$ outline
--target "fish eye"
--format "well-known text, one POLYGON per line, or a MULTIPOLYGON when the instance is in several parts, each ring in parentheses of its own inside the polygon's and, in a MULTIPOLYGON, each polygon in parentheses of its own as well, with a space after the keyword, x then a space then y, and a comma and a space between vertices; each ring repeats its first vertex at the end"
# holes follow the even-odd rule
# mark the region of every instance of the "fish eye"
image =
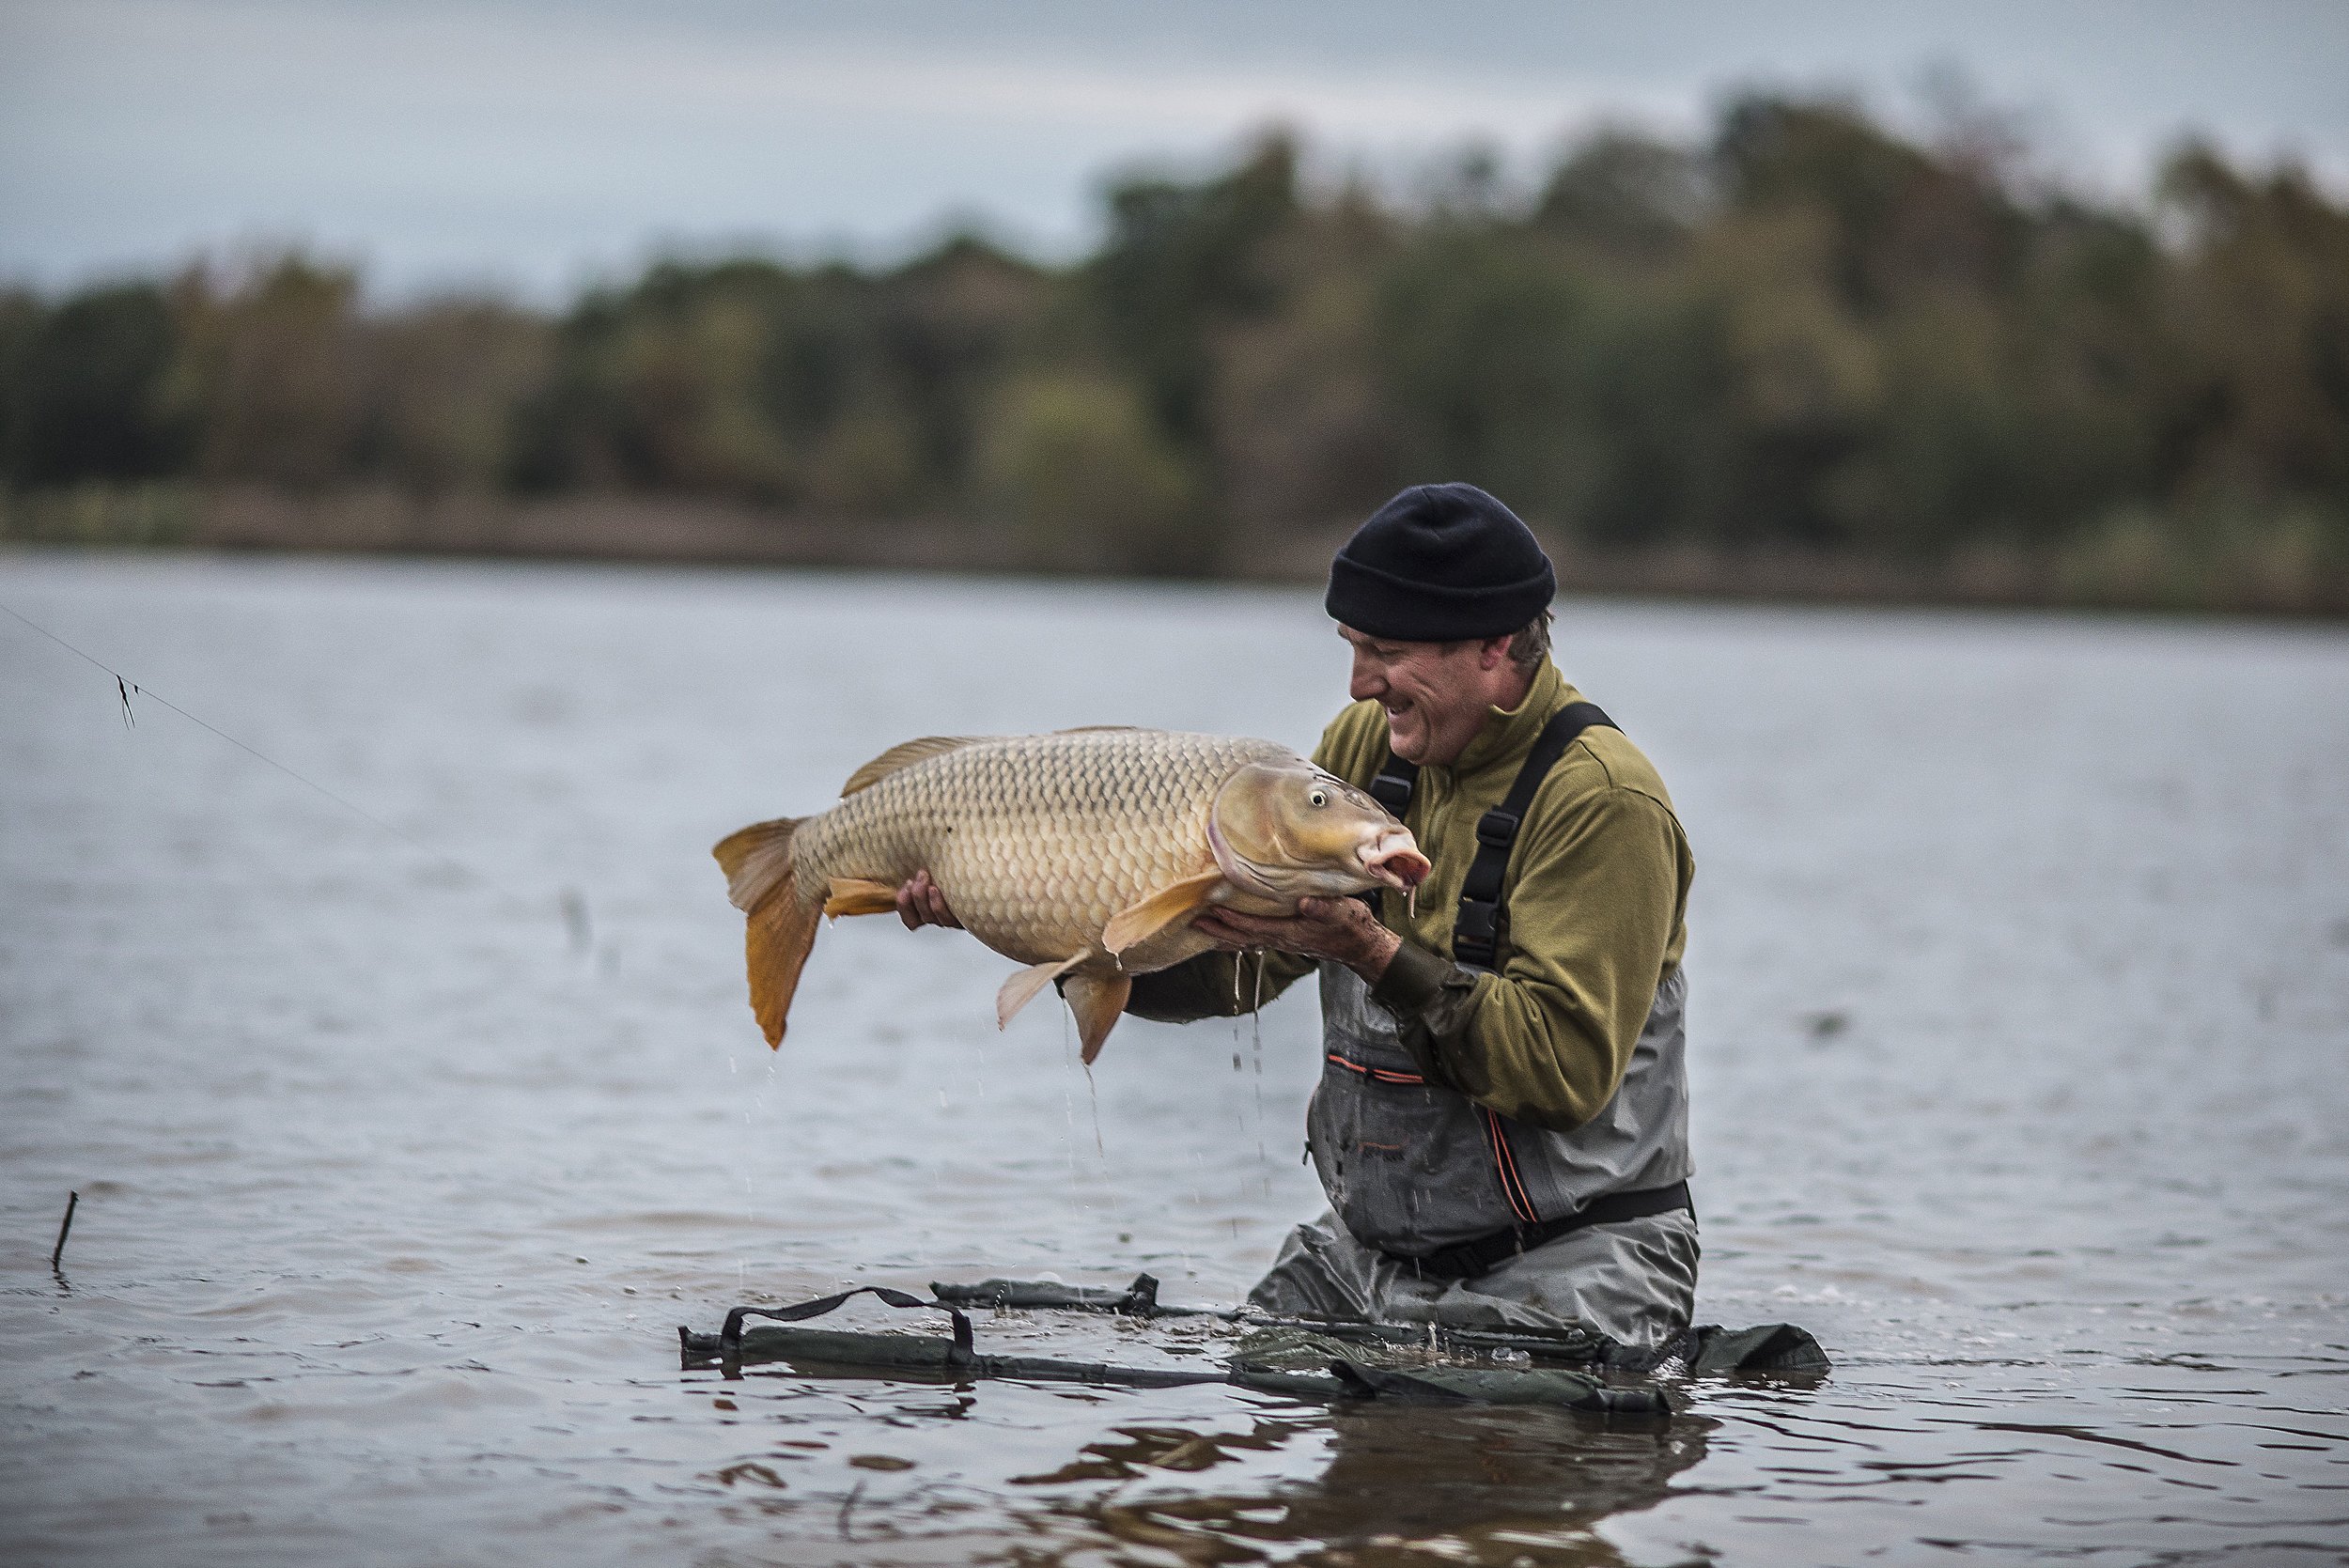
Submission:
POLYGON ((1308 795, 1309 803, 1315 808, 1325 807, 1329 800, 1328 790, 1316 786, 1308 795))

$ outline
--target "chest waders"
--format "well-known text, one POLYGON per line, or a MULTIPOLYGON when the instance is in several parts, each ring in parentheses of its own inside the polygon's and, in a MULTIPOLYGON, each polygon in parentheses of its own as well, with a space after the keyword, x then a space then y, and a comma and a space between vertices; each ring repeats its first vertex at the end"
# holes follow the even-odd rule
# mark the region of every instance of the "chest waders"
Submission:
MULTIPOLYGON (((1424 1078, 1400 1038, 1395 1021, 1350 970, 1327 962, 1320 968, 1326 1063, 1309 1114, 1309 1150, 1336 1214, 1354 1238, 1432 1278, 1458 1280, 1481 1275, 1512 1256, 1584 1228, 1690 1208, 1683 1018, 1685 982, 1677 969, 1661 983, 1620 1087, 1596 1118, 1568 1134, 1518 1124, 1424 1078)), ((1616 725, 1595 705, 1575 702, 1561 709, 1544 727, 1501 803, 1481 816, 1455 922, 1452 959, 1484 973, 1497 970, 1509 939, 1503 882, 1514 843, 1544 779, 1583 729, 1616 725)), ((1420 768, 1389 753, 1368 788, 1400 820, 1409 808, 1420 768)))

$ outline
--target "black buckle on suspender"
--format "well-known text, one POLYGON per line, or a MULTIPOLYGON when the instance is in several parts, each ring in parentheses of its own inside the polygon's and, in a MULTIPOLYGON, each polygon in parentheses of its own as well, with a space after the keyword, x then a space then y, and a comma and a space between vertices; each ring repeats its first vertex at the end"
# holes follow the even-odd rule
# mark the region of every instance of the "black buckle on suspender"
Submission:
POLYGON ((1505 851, 1512 846, 1521 824, 1519 815, 1497 807, 1483 815, 1478 821, 1475 834, 1478 844, 1505 851))
POLYGON ((1477 968, 1490 968, 1498 948, 1500 908, 1499 902, 1463 898, 1455 914, 1453 940, 1453 955, 1455 962, 1477 968))

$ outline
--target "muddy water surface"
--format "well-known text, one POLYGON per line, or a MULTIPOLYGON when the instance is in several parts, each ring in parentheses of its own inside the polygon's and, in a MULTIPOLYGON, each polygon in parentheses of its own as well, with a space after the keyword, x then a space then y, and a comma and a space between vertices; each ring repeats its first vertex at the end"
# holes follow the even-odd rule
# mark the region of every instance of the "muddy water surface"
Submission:
MULTIPOLYGON (((907 736, 1118 722, 1256 733, 1307 746, 1343 696, 1342 651, 1310 596, 693 572, 14 557, 0 558, 0 600, 374 816, 381 826, 181 719, 0 616, 0 1559, 50 1563, 1559 1561, 2345 1561, 2349 1545, 2349 638, 2336 631, 1996 617, 1565 605, 1560 660, 1658 760, 1697 845, 1691 1035, 1707 1321, 1804 1323, 1839 1362, 1822 1388, 1696 1386, 1693 1419, 1662 1433, 1602 1428, 1543 1412, 1336 1411, 1216 1389, 1138 1391, 678 1372, 674 1333, 740 1302, 1008 1272, 1116 1283, 1146 1268, 1174 1300, 1233 1301, 1316 1195, 1299 1145, 1315 1059, 1311 996, 1286 997, 1252 1027, 1124 1025, 1088 1082, 1063 1018, 1037 1005, 998 1035, 989 1002, 1006 965, 957 935, 846 921, 820 940, 782 1055, 764 1049, 743 1006, 739 930, 706 846, 744 820, 815 808, 859 761, 907 736), (84 1199, 59 1273, 47 1257, 68 1189, 84 1199)), ((979 1325, 994 1348, 1180 1359, 1218 1354, 1214 1330, 1006 1317, 979 1325)))

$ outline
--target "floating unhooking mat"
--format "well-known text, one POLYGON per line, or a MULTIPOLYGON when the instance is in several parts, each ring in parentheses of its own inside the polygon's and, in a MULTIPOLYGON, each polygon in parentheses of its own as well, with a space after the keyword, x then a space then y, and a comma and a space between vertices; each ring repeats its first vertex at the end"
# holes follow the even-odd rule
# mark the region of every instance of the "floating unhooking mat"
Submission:
POLYGON ((715 1365, 737 1376, 743 1366, 783 1361, 886 1374, 893 1372, 1146 1388, 1218 1383, 1301 1398, 1548 1405, 1590 1413, 1669 1417, 1673 1407, 1665 1390, 1651 1384, 1610 1385, 1603 1373, 1646 1370, 1667 1358, 1679 1358, 1697 1376, 1741 1371, 1815 1376, 1830 1365, 1812 1336, 1792 1325, 1771 1325, 1731 1332, 1709 1327, 1693 1330, 1664 1351, 1635 1351, 1579 1330, 1543 1334, 1261 1318, 1236 1311, 1167 1306, 1157 1302, 1158 1281, 1143 1273, 1125 1291, 992 1279, 974 1285, 933 1284, 933 1300, 873 1285, 783 1308, 737 1307, 716 1335, 678 1328, 682 1363, 687 1370, 715 1365), (1217 1370, 1139 1367, 978 1352, 966 1307, 1090 1311, 1141 1317, 1211 1316, 1252 1325, 1228 1362, 1217 1370), (893 1308, 943 1310, 951 1319, 951 1337, 829 1330, 790 1326, 830 1313, 858 1295, 871 1295, 893 1308), (1443 1355, 1483 1357, 1497 1353, 1528 1364, 1498 1367, 1443 1362, 1443 1355), (752 1317, 772 1320, 774 1327, 750 1325, 752 1317))
MULTIPOLYGON (((1793 1325, 1772 1324, 1734 1330, 1710 1324, 1694 1327, 1659 1348, 1627 1346, 1599 1335, 1567 1328, 1537 1333, 1446 1327, 1438 1332, 1446 1343, 1469 1351, 1518 1350, 1538 1361, 1600 1365, 1618 1370, 1647 1371, 1672 1359, 1683 1361, 1692 1376, 1763 1374, 1789 1376, 1823 1376, 1832 1364, 1811 1333, 1793 1325)), ((1105 1312, 1145 1318, 1211 1316, 1227 1321, 1281 1322, 1257 1317, 1243 1310, 1167 1305, 1158 1301, 1159 1281, 1143 1272, 1125 1289, 993 1279, 973 1284, 932 1283, 936 1301, 952 1306, 1105 1312)), ((1425 1342, 1425 1326, 1315 1322, 1309 1327, 1350 1339, 1417 1344, 1425 1342)))

